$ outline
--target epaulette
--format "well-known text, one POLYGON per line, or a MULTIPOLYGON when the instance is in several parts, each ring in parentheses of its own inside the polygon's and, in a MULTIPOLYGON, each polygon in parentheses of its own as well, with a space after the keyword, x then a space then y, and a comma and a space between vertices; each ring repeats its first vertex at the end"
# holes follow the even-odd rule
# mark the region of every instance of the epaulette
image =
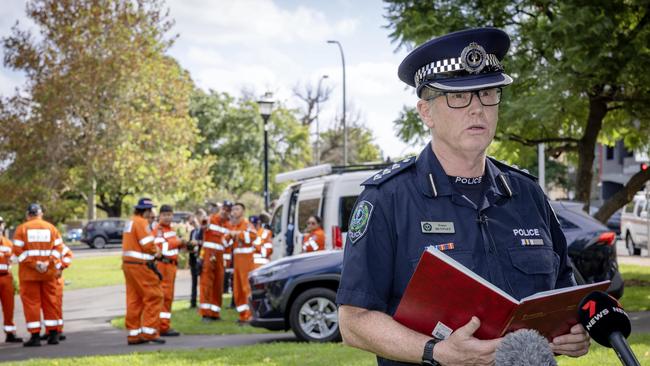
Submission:
POLYGON ((361 185, 368 186, 378 186, 404 171, 409 167, 415 164, 416 159, 414 156, 405 159, 399 162, 397 162, 377 173, 362 183, 361 185))
POLYGON ((513 171, 522 175, 536 182, 538 181, 538 177, 534 175, 533 175, 526 169, 521 169, 517 166, 516 165, 512 166, 507 164, 492 157, 488 157, 494 164, 500 168, 502 168, 509 171, 513 171))

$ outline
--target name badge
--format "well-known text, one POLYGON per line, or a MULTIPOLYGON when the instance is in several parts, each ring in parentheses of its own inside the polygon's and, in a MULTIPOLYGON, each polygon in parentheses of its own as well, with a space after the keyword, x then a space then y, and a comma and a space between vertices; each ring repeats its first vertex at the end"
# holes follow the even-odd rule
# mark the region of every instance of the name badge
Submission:
POLYGON ((432 222, 422 221, 421 226, 422 233, 442 233, 451 234, 455 233, 454 224, 453 222, 432 222))

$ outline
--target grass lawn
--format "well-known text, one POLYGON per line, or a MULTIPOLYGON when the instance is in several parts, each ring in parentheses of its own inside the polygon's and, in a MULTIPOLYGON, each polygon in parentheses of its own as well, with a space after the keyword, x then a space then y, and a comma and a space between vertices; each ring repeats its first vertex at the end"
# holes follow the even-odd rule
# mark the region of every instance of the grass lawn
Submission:
MULTIPOLYGON (((124 276, 121 267, 121 256, 117 255, 108 256, 85 258, 74 258, 71 266, 62 273, 66 283, 65 290, 71 290, 124 284, 124 276)), ((13 265, 12 270, 17 286, 18 274, 18 265, 13 265)))
POLYGON ((622 305, 627 312, 640 311, 650 311, 650 266, 644 266, 628 265, 622 264, 620 267, 620 271, 625 282, 624 294, 621 300, 622 305))
POLYGON ((72 265, 62 273, 66 282, 65 290, 69 290, 123 284, 124 282, 124 276, 121 267, 121 256, 117 255, 113 256, 107 256, 88 258, 83 258, 73 259, 72 265))
MULTIPOLYGON (((234 334, 269 333, 267 329, 252 327, 247 325, 241 326, 235 323, 238 318, 237 312, 233 309, 228 308, 231 297, 227 294, 223 300, 224 310, 221 314, 222 320, 217 322, 207 323, 203 323, 196 309, 189 309, 189 301, 184 300, 180 301, 174 301, 172 309, 172 328, 184 334, 211 334, 215 335, 234 334)), ((112 325, 119 328, 124 328, 124 318, 120 317, 112 320, 112 325)))
MULTIPOLYGON (((221 349, 205 349, 190 351, 173 351, 157 352, 112 356, 99 356, 80 358, 52 359, 48 360, 34 360, 17 363, 9 363, 9 365, 42 365, 75 366, 80 364, 87 365, 120 365, 127 364, 132 366, 141 365, 173 366, 192 365, 234 365, 245 366, 262 365, 266 366, 275 365, 323 365, 334 366, 338 365, 365 366, 376 365, 374 355, 336 343, 324 344, 283 342, 221 349)), ((607 366, 621 365, 615 354, 612 350, 597 346, 593 346, 588 356, 577 359, 562 357, 558 358, 560 366, 594 365, 607 366)), ((642 365, 650 365, 650 335, 631 336, 630 342, 639 360, 642 365)))
MULTIPOLYGON (((558 358, 558 362, 559 366, 597 365, 602 366, 620 366, 621 363, 613 350, 599 345, 592 341, 592 346, 589 353, 585 356, 576 359, 563 356, 558 358)), ((636 355, 641 365, 650 365, 650 334, 644 333, 646 334, 634 334, 629 337, 628 342, 636 355)))

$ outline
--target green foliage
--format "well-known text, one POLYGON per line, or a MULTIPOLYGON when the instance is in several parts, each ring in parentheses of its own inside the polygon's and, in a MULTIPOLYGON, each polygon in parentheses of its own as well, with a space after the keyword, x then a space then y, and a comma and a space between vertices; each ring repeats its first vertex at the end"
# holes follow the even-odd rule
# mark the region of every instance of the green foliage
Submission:
MULTIPOLYGON (((434 37, 468 27, 493 26, 507 30, 512 39, 511 51, 504 61, 505 69, 516 80, 513 85, 505 89, 496 139, 513 142, 507 149, 524 149, 523 145, 533 145, 545 141, 552 154, 570 153, 569 160, 578 162, 578 182, 589 182, 592 175, 593 152, 597 141, 609 142, 622 137, 629 149, 647 146, 650 133, 650 75, 645 68, 650 61, 650 5, 647 0, 626 0, 587 2, 577 0, 556 2, 520 1, 453 1, 449 0, 427 1, 386 0, 386 17, 393 41, 408 48, 434 37)), ((424 132, 415 125, 412 113, 403 113, 396 123, 400 135, 405 142, 424 132)), ((591 184, 577 186, 578 197, 587 197, 591 184)))
MULTIPOLYGON (((247 192, 263 192, 263 133, 264 125, 256 103, 249 100, 238 100, 225 93, 213 92, 207 93, 197 91, 193 96, 190 111, 191 116, 197 119, 203 140, 195 149, 195 154, 199 156, 210 156, 216 160, 210 171, 212 182, 227 193, 240 197, 247 192)), ((294 112, 280 105, 273 112, 268 122, 269 162, 269 182, 272 195, 277 196, 284 186, 274 183, 275 174, 285 171, 304 167, 310 162, 311 150, 309 144, 308 127, 302 126, 295 116, 294 112)))
MULTIPOLYGON (((381 150, 378 145, 373 143, 374 138, 371 130, 359 123, 351 123, 348 127, 348 164, 357 164, 369 162, 376 162, 382 159, 381 150)), ((343 165, 343 149, 344 133, 343 129, 340 125, 336 127, 320 133, 320 163, 331 163, 335 165, 343 165)))
MULTIPOLYGON (((61 2, 53 0, 32 0, 27 5, 27 14, 36 24, 41 37, 34 37, 16 25, 12 30, 12 35, 3 39, 6 66, 26 73, 28 80, 23 92, 3 102, 0 126, 13 129, 0 146, 0 157, 9 162, 0 180, 5 192, 13 192, 2 197, 4 201, 24 205, 24 199, 43 201, 52 212, 64 207, 66 199, 78 206, 96 191, 100 202, 98 206, 111 215, 120 215, 123 200, 126 196, 143 194, 172 197, 175 201, 196 198, 210 188, 210 180, 205 178, 212 161, 192 159, 192 148, 200 141, 195 120, 188 116, 189 99, 194 87, 189 75, 172 59, 165 55, 174 38, 166 36, 173 23, 158 0, 129 1, 115 0, 61 2)), ((68 207, 61 216, 72 216, 68 207)))

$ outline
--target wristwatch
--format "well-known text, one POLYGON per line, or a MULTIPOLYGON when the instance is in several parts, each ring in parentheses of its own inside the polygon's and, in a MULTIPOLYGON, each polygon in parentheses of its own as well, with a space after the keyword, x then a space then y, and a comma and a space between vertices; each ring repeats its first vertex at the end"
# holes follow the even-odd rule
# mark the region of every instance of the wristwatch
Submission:
POLYGON ((428 341, 425 345, 423 354, 422 359, 422 365, 431 366, 441 366, 441 364, 437 361, 433 359, 433 352, 434 346, 442 340, 443 339, 433 338, 428 341))

